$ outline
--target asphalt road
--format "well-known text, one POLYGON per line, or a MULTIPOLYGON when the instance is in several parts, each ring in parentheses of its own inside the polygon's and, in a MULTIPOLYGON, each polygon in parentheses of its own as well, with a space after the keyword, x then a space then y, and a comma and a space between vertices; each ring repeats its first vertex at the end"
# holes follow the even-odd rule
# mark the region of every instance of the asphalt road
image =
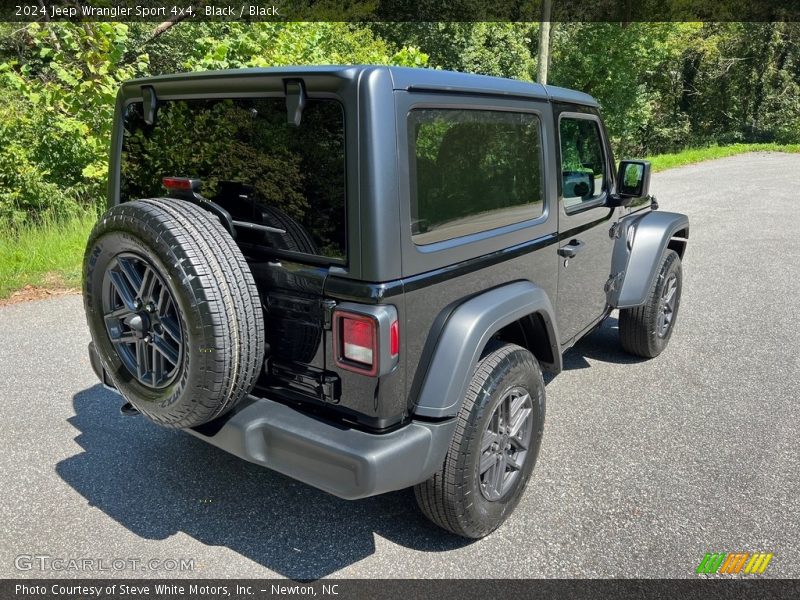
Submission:
POLYGON ((87 335, 80 297, 70 296, 0 308, 0 523, 0 577, 60 575, 16 570, 15 557, 31 553, 68 558, 195 559, 195 573, 110 571, 105 576, 295 577, 690 577, 705 552, 762 551, 775 553, 766 574, 777 577, 800 577, 800 441, 798 377, 800 373, 800 199, 797 192, 800 155, 749 154, 655 174, 653 187, 663 209, 689 213, 692 234, 684 265, 684 294, 677 328, 667 351, 655 361, 636 361, 618 350, 614 317, 566 356, 566 370, 548 384, 545 434, 538 465, 522 503, 504 527, 483 541, 469 542, 444 534, 418 514, 409 491, 356 502, 344 501, 232 457, 185 434, 150 425, 143 418, 119 416, 119 398, 99 387, 86 358, 87 335))

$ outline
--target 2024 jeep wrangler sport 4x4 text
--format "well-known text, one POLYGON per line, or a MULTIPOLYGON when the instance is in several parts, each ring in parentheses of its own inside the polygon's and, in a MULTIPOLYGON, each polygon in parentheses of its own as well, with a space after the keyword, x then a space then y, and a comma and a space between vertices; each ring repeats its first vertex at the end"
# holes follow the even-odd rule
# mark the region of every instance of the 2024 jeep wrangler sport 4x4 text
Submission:
POLYGON ((85 257, 84 303, 91 335, 90 358, 98 377, 128 400, 122 411, 141 414, 160 425, 182 429, 229 452, 345 498, 354 499, 414 486, 421 510, 437 524, 459 535, 480 538, 497 528, 518 504, 536 461, 546 416, 543 371, 560 372, 563 353, 617 308, 622 346, 636 355, 653 358, 665 348, 673 331, 681 295, 681 261, 690 231, 687 216, 659 211, 648 193, 650 167, 645 161, 622 161, 617 170, 595 100, 583 93, 512 80, 423 69, 351 66, 243 70, 157 77, 125 83, 118 95, 110 161, 109 208, 91 233, 85 257))

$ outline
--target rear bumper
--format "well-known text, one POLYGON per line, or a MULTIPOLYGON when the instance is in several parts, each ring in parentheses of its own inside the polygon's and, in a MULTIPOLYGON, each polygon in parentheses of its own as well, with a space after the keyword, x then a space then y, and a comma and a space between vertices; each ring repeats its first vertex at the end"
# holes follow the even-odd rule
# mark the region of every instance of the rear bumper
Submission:
POLYGON ((377 434, 344 427, 298 411, 286 405, 264 398, 250 397, 243 401, 235 412, 222 418, 223 424, 213 423, 187 431, 196 437, 248 461, 264 466, 345 499, 358 499, 408 487, 426 480, 441 466, 455 430, 456 419, 436 423, 414 422, 389 433, 377 434))
MULTIPOLYGON (((185 430, 190 434, 243 459, 266 467, 345 499, 358 499, 409 487, 426 480, 441 467, 455 429, 456 419, 438 422, 414 421, 389 433, 370 433, 346 427, 299 411, 276 401, 249 396, 236 407, 235 411, 201 427, 185 430)), ((107 385, 103 369, 90 344, 91 363, 99 378, 107 385)))

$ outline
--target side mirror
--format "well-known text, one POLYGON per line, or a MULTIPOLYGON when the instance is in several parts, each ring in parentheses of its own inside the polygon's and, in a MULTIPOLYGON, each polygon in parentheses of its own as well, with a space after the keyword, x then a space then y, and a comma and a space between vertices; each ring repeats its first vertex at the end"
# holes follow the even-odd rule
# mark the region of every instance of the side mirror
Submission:
POLYGON ((624 160, 620 162, 618 173, 618 186, 617 191, 619 195, 635 198, 640 198, 649 195, 649 189, 651 166, 650 161, 638 160, 624 160))
POLYGON ((634 199, 641 198, 648 196, 651 170, 651 165, 649 161, 641 160, 622 160, 619 165, 617 180, 617 193, 609 197, 608 205, 613 207, 630 205, 634 199))

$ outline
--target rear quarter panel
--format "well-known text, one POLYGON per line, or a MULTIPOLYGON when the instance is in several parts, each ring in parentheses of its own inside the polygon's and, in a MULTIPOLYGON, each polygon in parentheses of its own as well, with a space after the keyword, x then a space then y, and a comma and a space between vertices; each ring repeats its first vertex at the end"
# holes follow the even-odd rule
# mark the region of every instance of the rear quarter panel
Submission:
POLYGON ((399 193, 403 283, 405 302, 402 324, 403 348, 406 376, 405 395, 408 411, 412 410, 427 372, 427 367, 444 324, 451 310, 467 299, 479 293, 513 281, 528 280, 542 287, 554 305, 557 288, 557 223, 554 136, 552 110, 549 102, 533 99, 489 98, 465 94, 421 93, 396 91, 399 193), (505 110, 531 112, 538 114, 541 124, 543 171, 543 215, 537 219, 422 247, 413 243, 411 233, 411 170, 409 150, 408 112, 420 107, 467 108, 481 110, 505 110))

